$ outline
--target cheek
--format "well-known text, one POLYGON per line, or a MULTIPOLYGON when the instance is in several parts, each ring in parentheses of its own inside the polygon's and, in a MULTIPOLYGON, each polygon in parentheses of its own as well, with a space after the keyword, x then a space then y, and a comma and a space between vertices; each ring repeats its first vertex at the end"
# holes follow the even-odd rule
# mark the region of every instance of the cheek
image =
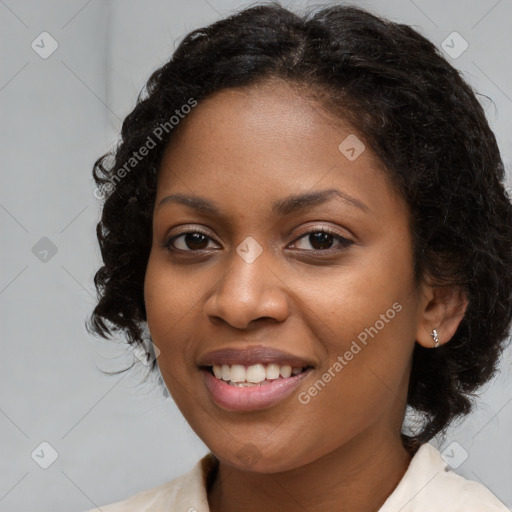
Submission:
POLYGON ((149 259, 145 275, 144 290, 144 298, 148 321, 152 334, 160 333, 164 328, 168 330, 185 318, 187 314, 198 300, 196 283, 191 286, 191 280, 186 278, 183 273, 175 270, 161 256, 152 254, 149 259))
POLYGON ((198 303, 197 290, 195 296, 193 291, 199 288, 190 284, 190 280, 175 272, 171 272, 168 264, 156 257, 150 256, 145 276, 144 291, 144 296, 148 325, 154 343, 160 350, 158 361, 164 379, 168 380, 166 372, 178 378, 184 367, 183 363, 187 354, 187 341, 190 330, 190 323, 194 314, 194 306, 198 303))
POLYGON ((325 422, 323 429, 335 437, 342 422, 345 434, 355 433, 392 408, 405 404, 411 357, 414 346, 416 327, 416 298, 412 272, 412 262, 407 251, 397 252, 390 250, 358 259, 358 263, 339 270, 334 278, 323 280, 316 279, 316 291, 309 294, 308 303, 312 308, 309 324, 320 342, 324 353, 323 363, 303 398, 304 413, 303 422, 307 424, 307 418, 319 417, 329 411, 330 421, 325 422))
POLYGON ((380 339, 406 339, 414 330, 415 306, 417 299, 413 276, 413 263, 408 245, 391 243, 373 248, 366 247, 353 251, 343 264, 337 267, 330 267, 324 274, 316 269, 310 274, 304 274, 299 278, 301 285, 296 289, 300 299, 298 302, 307 305, 300 311, 300 315, 308 315, 307 322, 313 327, 314 335, 326 342, 330 351, 335 350, 343 350, 348 340, 357 339, 358 335, 364 342, 365 336, 369 339, 368 328, 375 335, 375 323, 380 339))
POLYGON ((370 324, 358 312, 346 309, 346 315, 340 314, 336 323, 331 319, 329 327, 339 335, 330 339, 324 346, 327 353, 325 362, 312 379, 297 398, 300 404, 283 427, 291 443, 303 444, 309 460, 317 457, 342 444, 381 421, 388 425, 394 425, 403 417, 401 409, 405 407, 412 351, 414 344, 413 323, 404 307, 399 311, 386 307, 382 311, 389 323, 380 319, 380 308, 370 324), (316 422, 318 418, 323 418, 321 425, 316 422))
POLYGON ((189 326, 197 298, 192 295, 191 289, 198 289, 190 286, 190 282, 175 272, 171 272, 168 264, 157 256, 151 254, 147 266, 144 285, 144 296, 148 326, 151 333, 152 340, 160 351, 157 362, 166 386, 174 401, 185 417, 190 416, 194 401, 187 391, 189 385, 188 381, 190 377, 187 373, 191 364, 187 359, 190 355, 187 342, 190 331, 189 326))

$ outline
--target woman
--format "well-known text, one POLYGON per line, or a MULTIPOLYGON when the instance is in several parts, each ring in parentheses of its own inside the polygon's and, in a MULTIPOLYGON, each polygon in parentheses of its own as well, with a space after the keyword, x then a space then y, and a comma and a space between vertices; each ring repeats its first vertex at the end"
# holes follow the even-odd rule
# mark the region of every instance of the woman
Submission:
POLYGON ((512 320, 512 206, 503 186, 504 170, 497 143, 474 92, 431 43, 408 26, 393 23, 355 7, 331 6, 301 17, 275 3, 253 7, 187 35, 167 64, 153 73, 122 128, 122 140, 113 155, 104 155, 95 163, 94 178, 106 197, 98 233, 104 264, 94 279, 101 297, 91 317, 90 330, 105 337, 120 329, 133 346, 141 347, 146 324, 160 356, 152 362, 183 415, 211 452, 184 476, 107 507, 103 511, 178 510, 222 512, 290 510, 479 512, 508 510, 486 487, 449 471, 440 453, 428 441, 471 410, 471 394, 494 375, 512 320), (416 430, 403 423, 407 406, 421 416, 416 430))

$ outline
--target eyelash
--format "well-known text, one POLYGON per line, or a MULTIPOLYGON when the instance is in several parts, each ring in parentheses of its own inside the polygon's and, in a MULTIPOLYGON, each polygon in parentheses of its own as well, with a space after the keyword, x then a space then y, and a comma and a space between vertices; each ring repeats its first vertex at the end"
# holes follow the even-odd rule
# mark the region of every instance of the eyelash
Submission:
MULTIPOLYGON (((309 235, 317 233, 324 233, 332 236, 339 242, 340 248, 336 249, 331 247, 327 249, 319 249, 313 250, 299 249, 299 251, 303 251, 314 254, 325 253, 342 250, 353 244, 354 242, 340 235, 330 228, 322 226, 323 227, 317 227, 302 234, 291 243, 294 244, 303 238, 307 237, 309 235)), ((199 229, 196 229, 191 231, 186 231, 175 235, 162 244, 163 248, 171 252, 191 253, 192 254, 205 250, 206 249, 188 250, 178 249, 172 246, 173 242, 184 235, 191 234, 200 234, 211 240, 213 239, 205 232, 199 229)))

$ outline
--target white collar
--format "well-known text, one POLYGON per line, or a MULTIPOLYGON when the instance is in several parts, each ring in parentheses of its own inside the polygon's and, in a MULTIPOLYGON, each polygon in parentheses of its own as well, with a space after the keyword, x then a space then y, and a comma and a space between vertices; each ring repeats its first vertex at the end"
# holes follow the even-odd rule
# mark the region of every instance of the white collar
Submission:
MULTIPOLYGON (((406 471, 396 488, 377 512, 510 512, 489 489, 479 483, 468 480, 449 469, 440 452, 432 444, 424 443, 414 454, 406 471)), ((158 487, 141 492, 123 501, 101 507, 102 512, 168 512, 172 511, 193 512, 210 512, 207 497, 207 487, 209 479, 213 478, 218 462, 210 452, 195 464, 190 471, 158 487)))

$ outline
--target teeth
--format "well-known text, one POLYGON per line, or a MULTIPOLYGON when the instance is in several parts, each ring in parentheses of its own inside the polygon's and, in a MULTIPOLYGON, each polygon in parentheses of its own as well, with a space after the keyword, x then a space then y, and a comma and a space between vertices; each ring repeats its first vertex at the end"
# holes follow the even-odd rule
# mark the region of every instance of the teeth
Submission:
MULTIPOLYGON (((266 371, 265 367, 261 364, 255 364, 257 365, 252 365, 247 368, 246 376, 245 380, 248 382, 257 383, 262 382, 266 377, 266 371)), ((235 364, 233 368, 236 366, 235 364)))
POLYGON ((228 365, 224 364, 223 364, 221 368, 222 376, 222 380, 230 380, 230 368, 228 365))
POLYGON ((222 367, 218 365, 214 365, 213 367, 213 371, 216 378, 218 379, 222 379, 222 367))
POLYGON ((270 379, 275 379, 279 378, 280 374, 280 366, 277 364, 269 364, 268 366, 267 364, 266 375, 267 379, 272 380, 270 379))
POLYGON ((258 363, 258 364, 247 366, 236 364, 230 366, 226 364, 218 365, 213 365, 213 373, 217 379, 231 382, 238 385, 251 384, 256 384, 273 380, 280 378, 287 378, 293 375, 297 375, 303 371, 303 367, 292 367, 289 365, 280 365, 273 363, 266 365, 258 363))
MULTIPOLYGON (((245 367, 242 365, 232 365, 230 371, 230 380, 233 382, 244 382, 246 379, 246 372, 247 374, 245 367)), ((226 380, 228 379, 223 379, 226 380)), ((253 381, 256 382, 258 381, 253 381)))
POLYGON ((291 376, 292 368, 290 365, 285 365, 280 367, 280 374, 283 378, 287 378, 291 376))

